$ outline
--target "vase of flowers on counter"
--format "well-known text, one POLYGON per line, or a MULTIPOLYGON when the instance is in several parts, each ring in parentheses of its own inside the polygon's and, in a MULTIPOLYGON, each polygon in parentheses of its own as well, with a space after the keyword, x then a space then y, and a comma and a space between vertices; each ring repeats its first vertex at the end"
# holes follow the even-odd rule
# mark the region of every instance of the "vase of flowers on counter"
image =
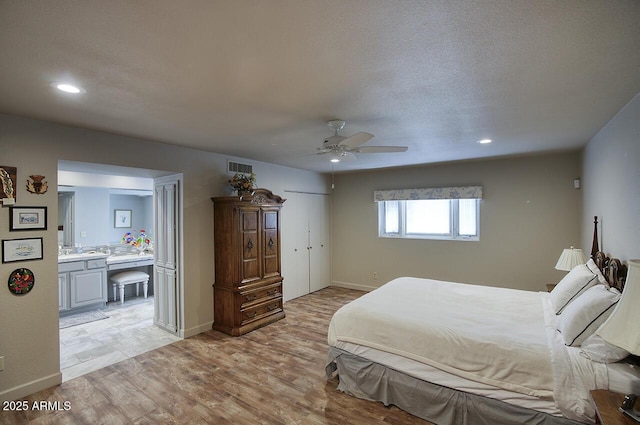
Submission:
POLYGON ((228 181, 231 187, 237 192, 240 197, 244 194, 249 193, 253 190, 256 181, 256 177, 254 173, 235 173, 233 177, 228 181))
POLYGON ((137 248, 141 253, 150 248, 152 243, 150 239, 146 234, 145 230, 142 228, 137 236, 132 232, 126 232, 121 239, 121 243, 124 244, 129 245, 134 248, 137 248))

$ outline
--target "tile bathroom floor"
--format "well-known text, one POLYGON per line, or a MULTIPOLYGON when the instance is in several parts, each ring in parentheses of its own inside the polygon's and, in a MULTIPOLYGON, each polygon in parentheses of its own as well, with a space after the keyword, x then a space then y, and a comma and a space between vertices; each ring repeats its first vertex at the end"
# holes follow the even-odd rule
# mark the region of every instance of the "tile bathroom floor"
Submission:
POLYGON ((125 304, 111 302, 102 310, 109 318, 71 327, 60 330, 60 353, 62 378, 63 382, 130 358, 162 346, 170 344, 182 339, 153 325, 153 317, 154 305, 152 296, 146 299, 140 297, 126 300, 125 304))

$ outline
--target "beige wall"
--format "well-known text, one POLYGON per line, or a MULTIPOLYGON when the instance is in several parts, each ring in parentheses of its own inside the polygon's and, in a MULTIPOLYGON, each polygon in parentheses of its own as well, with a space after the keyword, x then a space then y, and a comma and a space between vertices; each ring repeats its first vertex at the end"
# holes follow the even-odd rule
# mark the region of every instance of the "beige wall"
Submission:
POLYGON ((638 94, 606 125, 588 143, 583 154, 584 184, 584 199, 582 237, 582 246, 590 252, 593 229, 593 217, 598 215, 601 225, 599 229, 600 249, 609 255, 622 260, 636 259, 640 258, 640 94, 638 94))
POLYGON ((536 156, 340 174, 335 176, 335 188, 333 192, 332 233, 333 250, 332 277, 334 284, 363 289, 377 287, 391 279, 401 276, 413 276, 530 290, 544 290, 547 283, 556 283, 564 274, 553 268, 563 248, 580 244, 581 191, 573 188, 573 180, 579 176, 580 158, 578 151, 551 155, 536 156), (480 207, 480 241, 476 242, 378 238, 377 233, 377 207, 373 200, 373 191, 380 189, 433 187, 458 185, 483 185, 485 194, 480 207), (371 278, 375 271, 378 279, 371 278))
MULTIPOLYGON (((227 156, 93 131, 0 114, 0 165, 18 167, 17 206, 48 206, 49 226, 47 231, 22 233, 8 232, 8 208, 0 208, 0 237, 4 239, 32 236, 44 238, 44 260, 0 265, 0 279, 5 283, 10 273, 17 267, 28 267, 36 274, 36 286, 30 293, 20 297, 12 296, 5 288, 0 295, 0 356, 4 356, 5 370, 0 373, 0 399, 19 397, 59 382, 59 343, 57 297, 57 236, 54 224, 57 220, 57 161, 61 159, 160 170, 156 175, 183 173, 184 191, 184 308, 182 314, 181 332, 188 335, 207 329, 213 320, 212 285, 214 280, 213 259, 213 226, 211 197, 225 195, 227 175, 225 171, 227 156), (44 196, 27 193, 25 185, 30 174, 45 174, 50 189, 44 196)), ((287 190, 305 191, 326 193, 329 189, 327 177, 314 173, 249 160, 254 166, 260 188, 265 187, 281 195, 287 190)), ((283 231, 290 224, 283 222, 283 231)), ((286 280, 287 271, 282 270, 286 280)))

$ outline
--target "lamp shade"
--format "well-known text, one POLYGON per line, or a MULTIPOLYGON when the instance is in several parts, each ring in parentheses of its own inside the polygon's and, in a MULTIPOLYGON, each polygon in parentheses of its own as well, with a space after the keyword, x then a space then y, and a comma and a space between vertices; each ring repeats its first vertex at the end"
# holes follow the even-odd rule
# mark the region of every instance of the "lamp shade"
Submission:
POLYGON ((571 271, 575 266, 587 263, 586 262, 586 259, 581 249, 576 249, 572 247, 568 249, 564 249, 555 267, 556 270, 571 271))
POLYGON ((605 341, 624 349, 635 355, 640 355, 640 308, 638 308, 640 301, 640 260, 630 260, 628 274, 622 296, 618 302, 613 312, 605 322, 598 329, 595 333, 602 337, 605 341))

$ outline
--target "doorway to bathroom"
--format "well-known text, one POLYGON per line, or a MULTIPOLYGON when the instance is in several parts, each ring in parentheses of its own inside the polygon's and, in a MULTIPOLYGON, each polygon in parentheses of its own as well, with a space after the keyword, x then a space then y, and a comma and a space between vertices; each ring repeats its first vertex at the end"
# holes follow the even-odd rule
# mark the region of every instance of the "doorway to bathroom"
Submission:
POLYGON ((180 278, 181 176, 159 171, 106 165, 59 161, 59 270, 61 326, 60 333, 60 359, 64 381, 178 340, 179 298, 180 278), (148 297, 144 298, 142 285, 124 285, 122 297, 119 288, 114 289, 112 282, 114 275, 123 272, 140 272, 149 276, 148 297))

